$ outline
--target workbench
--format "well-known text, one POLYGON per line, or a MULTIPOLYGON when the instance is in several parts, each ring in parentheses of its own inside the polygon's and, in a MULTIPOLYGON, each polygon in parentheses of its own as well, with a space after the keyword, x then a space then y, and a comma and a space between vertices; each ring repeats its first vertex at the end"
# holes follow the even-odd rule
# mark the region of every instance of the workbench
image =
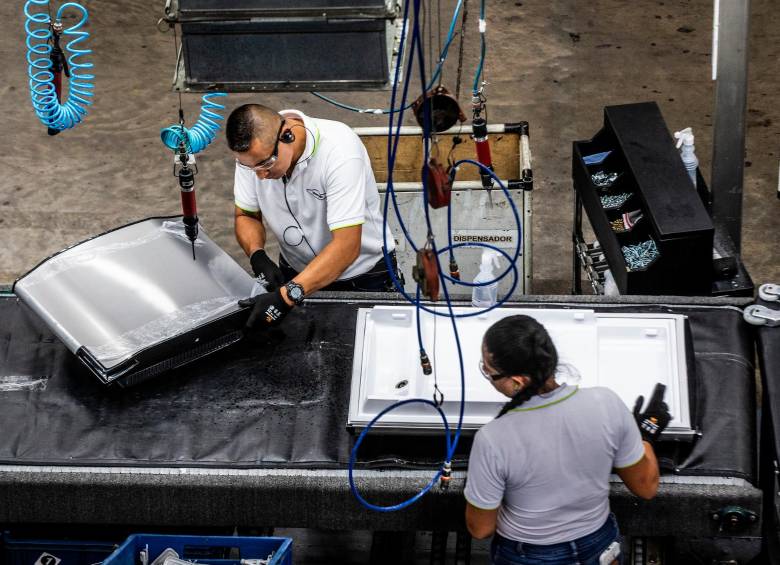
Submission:
MULTIPOLYGON (((350 493, 346 469, 353 438, 346 428, 356 310, 374 304, 399 303, 393 295, 325 294, 294 310, 278 330, 250 337, 220 353, 131 389, 108 389, 97 382, 33 314, 13 296, 0 297, 0 374, 41 381, 33 388, 0 393, 0 524, 90 524, 152 527, 261 526, 388 530, 462 530, 464 478, 470 440, 464 438, 456 454, 454 479, 449 491, 435 489, 407 511, 377 514, 363 509, 350 493)), ((646 536, 743 537, 760 536, 761 492, 756 485, 756 405, 753 332, 742 320, 739 299, 664 298, 664 304, 649 304, 647 297, 625 297, 607 302, 603 297, 545 297, 530 297, 512 306, 590 308, 626 312, 673 312, 689 316, 694 355, 696 426, 701 433, 695 442, 666 444, 659 449, 663 475, 657 498, 648 502, 636 498, 615 478, 610 501, 625 534, 646 536), (755 512, 756 519, 730 532, 712 514, 728 504, 755 512)), ((442 436, 369 437, 360 456, 357 483, 365 497, 375 503, 393 503, 409 497, 429 481, 445 450, 442 436)))

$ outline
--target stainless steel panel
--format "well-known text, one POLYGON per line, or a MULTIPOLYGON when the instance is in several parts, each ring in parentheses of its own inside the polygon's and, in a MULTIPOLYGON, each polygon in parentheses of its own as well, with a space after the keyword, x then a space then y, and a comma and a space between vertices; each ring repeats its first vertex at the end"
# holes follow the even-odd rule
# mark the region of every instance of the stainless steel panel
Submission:
POLYGON ((71 247, 46 260, 16 282, 14 289, 17 295, 37 313, 73 353, 83 346, 106 368, 114 367, 137 352, 237 311, 237 300, 249 296, 253 283, 252 277, 209 238, 202 228, 195 245, 196 261, 192 257, 191 244, 185 236, 181 220, 173 218, 152 218, 117 229, 71 247))

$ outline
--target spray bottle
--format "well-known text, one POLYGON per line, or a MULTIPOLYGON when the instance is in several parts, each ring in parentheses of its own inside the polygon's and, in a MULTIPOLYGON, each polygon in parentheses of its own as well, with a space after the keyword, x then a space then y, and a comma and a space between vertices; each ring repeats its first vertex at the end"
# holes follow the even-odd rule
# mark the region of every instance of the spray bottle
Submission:
MULTIPOLYGON (((488 282, 496 278, 494 268, 499 268, 499 253, 490 249, 484 249, 482 254, 480 270, 473 282, 476 283, 483 283, 488 282)), ((494 282, 484 286, 474 286, 472 292, 472 305, 479 308, 487 308, 496 304, 497 300, 498 286, 498 282, 494 282)))
POLYGON ((699 162, 695 154, 694 137, 692 128, 688 127, 680 131, 674 133, 674 137, 678 140, 676 146, 680 151, 681 157, 684 165, 690 177, 695 189, 697 185, 697 170, 699 162))

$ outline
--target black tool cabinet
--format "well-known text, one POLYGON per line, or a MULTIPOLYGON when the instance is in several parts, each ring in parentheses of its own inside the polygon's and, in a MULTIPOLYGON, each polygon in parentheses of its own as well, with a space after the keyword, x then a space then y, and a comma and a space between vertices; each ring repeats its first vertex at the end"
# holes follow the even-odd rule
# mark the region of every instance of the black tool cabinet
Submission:
POLYGON ((708 211, 709 192, 699 172, 696 188, 692 184, 658 106, 652 102, 605 107, 603 127, 591 140, 573 142, 572 173, 575 193, 574 244, 575 293, 580 293, 580 268, 584 259, 586 266, 594 262, 585 255, 581 224, 583 207, 600 247, 590 257, 596 256, 603 270, 609 268, 621 294, 706 296, 720 293, 714 291, 713 246, 716 231, 708 211), (626 247, 651 241, 659 252, 652 262, 638 266, 629 264, 624 253, 626 247), (624 213, 641 214, 641 219, 628 228, 619 228, 624 213), (592 177, 598 173, 618 175, 613 182, 599 187, 592 177), (602 197, 616 197, 631 194, 622 205, 611 207, 604 204, 602 197), (600 163, 588 164, 583 158, 608 151, 609 155, 600 163))

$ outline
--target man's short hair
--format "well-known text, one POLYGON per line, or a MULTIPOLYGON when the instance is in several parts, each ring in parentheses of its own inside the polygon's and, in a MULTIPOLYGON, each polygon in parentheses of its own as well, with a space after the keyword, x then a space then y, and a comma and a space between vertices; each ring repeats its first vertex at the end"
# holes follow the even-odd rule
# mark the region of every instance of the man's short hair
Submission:
POLYGON ((248 151, 254 137, 267 145, 273 145, 275 141, 274 137, 278 131, 281 117, 278 113, 265 106, 258 104, 245 104, 234 109, 228 118, 226 125, 226 140, 231 151, 241 153, 248 151))

